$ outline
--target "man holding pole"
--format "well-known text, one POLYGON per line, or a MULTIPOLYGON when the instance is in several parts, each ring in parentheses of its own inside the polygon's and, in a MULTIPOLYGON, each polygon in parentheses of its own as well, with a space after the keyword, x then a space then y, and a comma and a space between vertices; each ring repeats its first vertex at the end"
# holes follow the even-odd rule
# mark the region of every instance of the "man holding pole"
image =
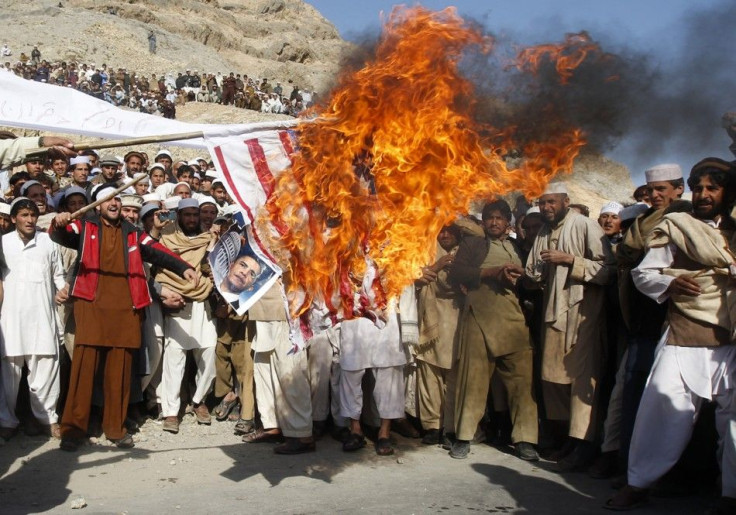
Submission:
POLYGON ((129 396, 133 351, 141 346, 141 312, 151 301, 143 265, 143 260, 173 271, 194 284, 198 282, 197 275, 191 267, 121 217, 120 191, 129 184, 117 189, 105 185, 93 193, 94 202, 83 211, 98 207, 97 215, 81 220, 82 210, 75 213, 61 213, 55 217, 51 230, 51 239, 64 246, 79 249, 75 274, 71 281, 70 294, 75 300, 74 313, 76 325, 75 349, 67 401, 61 422, 62 450, 75 451, 85 437, 89 418, 95 374, 99 363, 104 362, 103 383, 104 403, 103 430, 107 437, 122 449, 132 447, 134 443, 124 426, 129 396))

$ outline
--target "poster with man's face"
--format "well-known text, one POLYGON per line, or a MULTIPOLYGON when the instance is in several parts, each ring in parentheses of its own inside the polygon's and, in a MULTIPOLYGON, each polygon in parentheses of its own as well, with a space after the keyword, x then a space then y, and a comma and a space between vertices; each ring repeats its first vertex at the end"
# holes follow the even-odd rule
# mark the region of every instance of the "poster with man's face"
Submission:
POLYGON ((242 315, 271 287, 281 274, 280 268, 270 261, 253 237, 251 225, 242 230, 238 230, 237 226, 222 236, 208 257, 217 289, 224 298, 238 315, 242 315))

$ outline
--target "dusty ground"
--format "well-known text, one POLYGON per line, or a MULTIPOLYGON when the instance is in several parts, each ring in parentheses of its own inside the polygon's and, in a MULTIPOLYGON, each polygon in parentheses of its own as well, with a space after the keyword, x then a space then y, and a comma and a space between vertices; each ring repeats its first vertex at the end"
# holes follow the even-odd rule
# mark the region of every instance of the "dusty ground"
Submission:
MULTIPOLYGON (((504 513, 567 514, 610 513, 599 508, 611 492, 607 481, 595 481, 582 474, 560 475, 550 471, 552 463, 529 464, 485 444, 474 446, 467 460, 453 460, 439 446, 425 446, 394 434, 398 452, 392 457, 377 457, 371 446, 352 454, 343 453, 339 443, 327 436, 317 443, 317 453, 295 456, 275 456, 272 444, 243 444, 232 432, 232 422, 215 423, 211 426, 197 426, 192 417, 185 418, 178 436, 162 432, 161 426, 149 420, 136 437, 137 443, 133 450, 123 451, 102 442, 84 447, 76 454, 58 450, 58 441, 19 435, 0 448, 0 514, 38 513, 344 513, 504 513), (82 496, 88 505, 80 510, 71 510, 72 503, 82 496)), ((710 498, 654 499, 641 514, 682 514, 703 513, 714 500, 710 498)))

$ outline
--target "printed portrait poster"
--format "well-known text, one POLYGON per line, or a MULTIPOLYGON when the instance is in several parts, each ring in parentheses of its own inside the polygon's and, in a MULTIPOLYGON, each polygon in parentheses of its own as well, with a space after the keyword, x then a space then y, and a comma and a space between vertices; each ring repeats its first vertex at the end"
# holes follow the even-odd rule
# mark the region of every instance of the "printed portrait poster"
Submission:
POLYGON ((256 243, 252 233, 252 228, 249 224, 243 231, 231 230, 224 234, 209 255, 209 261, 217 289, 238 315, 242 315, 274 284, 281 274, 280 268, 269 260, 256 243))

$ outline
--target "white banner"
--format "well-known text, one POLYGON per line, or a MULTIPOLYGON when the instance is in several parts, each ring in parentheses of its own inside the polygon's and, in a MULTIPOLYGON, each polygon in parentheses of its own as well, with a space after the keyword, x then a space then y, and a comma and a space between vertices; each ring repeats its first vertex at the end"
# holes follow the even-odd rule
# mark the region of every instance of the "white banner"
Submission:
MULTIPOLYGON (((120 108, 71 88, 22 79, 9 72, 0 72, 0 125, 104 138, 130 138, 203 131, 212 136, 235 136, 260 131, 283 129, 296 126, 299 120, 283 120, 245 124, 199 124, 183 122, 120 108)), ((202 138, 182 141, 168 142, 167 145, 200 148, 207 148, 202 138)))

